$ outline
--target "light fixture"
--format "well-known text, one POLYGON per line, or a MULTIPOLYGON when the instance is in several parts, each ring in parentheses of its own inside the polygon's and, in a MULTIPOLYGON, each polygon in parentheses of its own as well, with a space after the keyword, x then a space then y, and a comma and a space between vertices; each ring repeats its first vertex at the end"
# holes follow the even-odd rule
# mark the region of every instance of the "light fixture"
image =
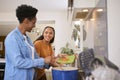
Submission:
POLYGON ((84 12, 88 12, 88 9, 83 9, 82 11, 84 12))
POLYGON ((100 12, 104 11, 102 10, 104 9, 98 9, 95 11, 100 12))
POLYGON ((95 19, 93 18, 91 18, 90 21, 95 21, 95 19))

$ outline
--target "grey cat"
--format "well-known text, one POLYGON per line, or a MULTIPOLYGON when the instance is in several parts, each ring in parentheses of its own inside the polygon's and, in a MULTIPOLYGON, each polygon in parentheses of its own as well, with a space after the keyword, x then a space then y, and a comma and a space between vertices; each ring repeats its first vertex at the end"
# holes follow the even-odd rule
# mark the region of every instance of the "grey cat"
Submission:
POLYGON ((94 58, 91 62, 90 66, 92 71, 91 72, 91 76, 86 78, 86 80, 120 80, 120 73, 116 70, 112 68, 109 67, 105 64, 98 58, 94 58))

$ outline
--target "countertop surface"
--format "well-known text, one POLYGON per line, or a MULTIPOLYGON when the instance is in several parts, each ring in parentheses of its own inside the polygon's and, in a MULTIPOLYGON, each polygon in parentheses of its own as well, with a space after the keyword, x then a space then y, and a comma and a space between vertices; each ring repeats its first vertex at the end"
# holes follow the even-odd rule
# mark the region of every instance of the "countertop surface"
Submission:
POLYGON ((0 63, 5 63, 5 58, 0 58, 0 63))

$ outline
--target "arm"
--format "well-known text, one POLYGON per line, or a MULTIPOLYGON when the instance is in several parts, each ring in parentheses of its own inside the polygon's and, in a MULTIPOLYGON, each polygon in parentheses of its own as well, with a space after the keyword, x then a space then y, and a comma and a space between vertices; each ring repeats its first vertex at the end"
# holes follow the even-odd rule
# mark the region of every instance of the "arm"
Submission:
MULTIPOLYGON (((35 50, 37 52, 36 56, 37 55, 39 58, 41 54, 40 55, 41 51, 41 45, 37 40, 34 44, 35 50)), ((49 57, 43 58, 45 59, 45 63, 44 68, 48 68, 47 69, 51 66, 49 64, 50 62, 48 58, 51 58, 51 56, 47 56, 49 57), (48 63, 48 61, 49 61, 49 62, 48 63)))
POLYGON ((53 53, 52 58, 50 64, 51 66, 56 67, 60 67, 64 65, 61 64, 56 62, 57 57, 53 56, 55 55, 53 53))
POLYGON ((37 66, 42 67, 43 67, 44 63, 44 59, 42 58, 34 59, 33 61, 30 57, 26 57, 21 51, 21 50, 19 49, 24 47, 20 47, 19 44, 20 43, 17 39, 16 40, 14 36, 10 36, 10 38, 9 36, 5 42, 6 56, 7 60, 10 60, 6 62, 8 62, 18 68, 26 68, 39 67, 37 66))

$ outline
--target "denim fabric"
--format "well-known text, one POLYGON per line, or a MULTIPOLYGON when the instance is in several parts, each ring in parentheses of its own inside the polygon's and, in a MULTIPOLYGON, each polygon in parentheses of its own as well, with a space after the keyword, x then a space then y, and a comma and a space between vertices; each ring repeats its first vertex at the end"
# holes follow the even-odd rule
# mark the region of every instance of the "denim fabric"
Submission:
MULTIPOLYGON (((44 65, 44 60, 43 58, 39 58, 35 50, 35 53, 34 51, 35 59, 32 59, 32 53, 30 47, 25 43, 24 38, 22 34, 17 27, 16 30, 15 28, 12 32, 11 31, 8 35, 5 40, 5 58, 6 62, 5 71, 4 80, 33 80, 34 71, 34 67, 37 67, 42 68, 44 65)), ((27 36, 28 43, 32 46, 33 46, 33 45, 29 37, 27 36)))

